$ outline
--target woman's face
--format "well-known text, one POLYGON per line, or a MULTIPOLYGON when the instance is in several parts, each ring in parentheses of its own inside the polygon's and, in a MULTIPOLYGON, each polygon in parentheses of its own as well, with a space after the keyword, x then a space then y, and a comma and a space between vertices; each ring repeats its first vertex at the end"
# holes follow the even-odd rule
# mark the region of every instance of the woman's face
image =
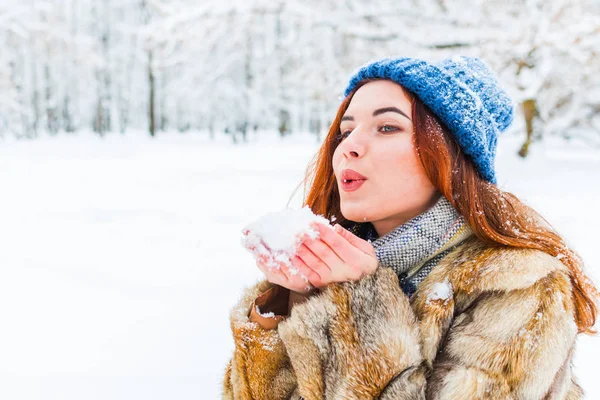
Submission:
POLYGON ((341 121, 340 130, 342 138, 333 155, 333 168, 340 194, 341 212, 346 219, 357 222, 371 221, 380 237, 431 207, 439 197, 439 193, 429 180, 417 155, 413 139, 414 129, 411 119, 411 103, 400 85, 388 80, 376 80, 368 83, 359 88, 353 97, 341 121), (344 178, 357 178, 344 170, 352 170, 367 178, 363 181, 344 183, 344 178))

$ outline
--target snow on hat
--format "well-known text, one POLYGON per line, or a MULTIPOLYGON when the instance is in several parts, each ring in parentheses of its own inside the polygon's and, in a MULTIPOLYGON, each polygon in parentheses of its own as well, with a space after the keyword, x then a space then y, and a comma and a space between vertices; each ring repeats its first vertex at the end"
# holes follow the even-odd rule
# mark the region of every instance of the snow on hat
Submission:
POLYGON ((391 79, 416 95, 438 116, 458 142, 464 153, 468 155, 483 178, 495 184, 496 180, 494 162, 498 135, 511 124, 514 114, 514 106, 509 96, 500 86, 493 73, 482 60, 474 57, 456 56, 434 64, 413 58, 382 59, 364 66, 353 75, 343 95, 347 97, 361 80, 371 78, 391 79))

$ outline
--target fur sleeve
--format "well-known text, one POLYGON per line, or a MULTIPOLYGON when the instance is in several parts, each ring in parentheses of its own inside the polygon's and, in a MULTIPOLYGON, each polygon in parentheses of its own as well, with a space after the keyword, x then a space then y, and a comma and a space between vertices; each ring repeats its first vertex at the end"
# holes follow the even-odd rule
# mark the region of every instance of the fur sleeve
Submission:
POLYGON ((556 270, 528 286, 509 290, 483 291, 472 305, 456 316, 433 363, 433 369, 427 385, 427 399, 452 399, 579 399, 581 394, 579 387, 572 381, 570 364, 577 332, 569 278, 565 271, 556 270))
POLYGON ((262 281, 252 287, 246 289, 240 300, 231 312, 230 319, 235 347, 233 355, 227 366, 222 387, 222 398, 229 400, 277 400, 290 398, 296 387, 296 380, 287 355, 286 350, 279 336, 277 329, 264 329, 255 322, 251 322, 248 317, 252 305, 256 297, 274 285, 266 281, 262 281))
POLYGON ((397 277, 391 269, 379 268, 375 273, 364 277, 360 281, 332 284, 308 301, 294 307, 289 318, 280 323, 278 329, 286 348, 297 377, 299 394, 306 400, 329 399, 413 399, 424 398, 425 379, 419 342, 418 326, 407 297, 400 289, 397 277))

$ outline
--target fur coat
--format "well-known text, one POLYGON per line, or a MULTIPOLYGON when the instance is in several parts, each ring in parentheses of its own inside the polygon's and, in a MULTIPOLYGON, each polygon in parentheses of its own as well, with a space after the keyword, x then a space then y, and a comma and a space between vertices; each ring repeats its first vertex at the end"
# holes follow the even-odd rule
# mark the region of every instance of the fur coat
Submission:
POLYGON ((559 260, 541 251, 503 247, 490 247, 472 236, 443 258, 409 299, 400 289, 397 277, 390 268, 380 268, 358 281, 332 284, 303 303, 295 305, 290 314, 273 329, 266 329, 248 319, 249 311, 255 298, 274 285, 265 280, 247 289, 229 316, 236 349, 224 373, 222 393, 224 399, 246 400, 287 399, 407 399, 581 399, 583 394, 572 373, 571 366, 577 332, 568 270, 559 260))

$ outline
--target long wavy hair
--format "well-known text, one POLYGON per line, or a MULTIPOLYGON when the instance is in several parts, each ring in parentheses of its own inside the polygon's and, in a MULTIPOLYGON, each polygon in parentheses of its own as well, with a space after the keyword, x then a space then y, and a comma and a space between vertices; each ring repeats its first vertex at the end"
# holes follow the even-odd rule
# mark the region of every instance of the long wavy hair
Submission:
MULTIPOLYGON (((575 316, 579 333, 595 334, 594 326, 596 321, 598 290, 582 270, 583 262, 579 255, 574 252, 543 217, 512 194, 504 191, 481 177, 470 160, 436 115, 414 94, 403 88, 412 103, 412 118, 414 126, 413 139, 418 156, 430 181, 464 218, 479 239, 492 246, 507 246, 541 250, 558 259, 568 267, 573 290, 572 295, 575 307, 575 316)), ((314 213, 322 215, 329 219, 335 218, 336 222, 347 228, 355 222, 346 220, 340 211, 340 198, 332 166, 333 154, 341 139, 340 122, 355 92, 366 83, 376 79, 361 81, 342 102, 323 144, 307 168, 305 178, 298 187, 304 184, 304 205, 310 207, 314 213)))

